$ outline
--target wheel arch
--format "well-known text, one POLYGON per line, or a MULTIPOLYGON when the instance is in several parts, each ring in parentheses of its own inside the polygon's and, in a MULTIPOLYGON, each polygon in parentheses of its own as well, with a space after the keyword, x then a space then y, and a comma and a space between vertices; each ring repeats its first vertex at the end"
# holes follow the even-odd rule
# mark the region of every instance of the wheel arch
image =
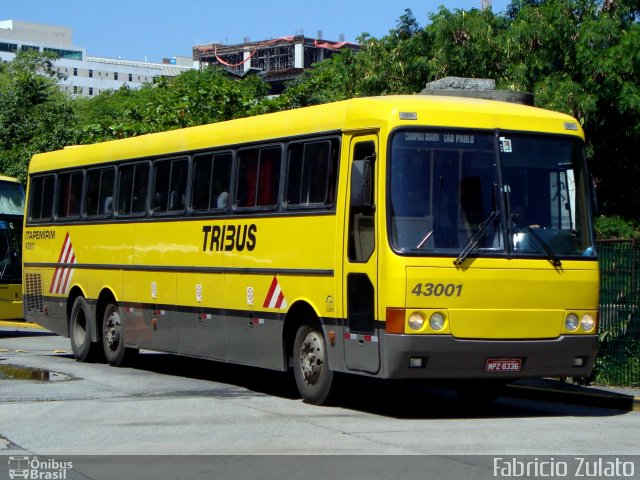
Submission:
MULTIPOLYGON (((71 317, 73 306, 75 302, 76 298, 80 297, 87 298, 85 293, 83 289, 78 285, 74 285, 70 290, 67 297, 66 308, 66 321, 65 325, 66 331, 66 338, 70 337, 71 333, 70 329, 71 317)), ((95 317, 95 312, 89 303, 91 313, 91 328, 96 326, 95 317)), ((98 340, 93 338, 96 334, 95 333, 95 328, 92 329, 92 342, 98 340)))
POLYGON ((115 294, 110 288, 106 287, 101 290, 97 300, 95 313, 96 319, 96 323, 100 331, 102 331, 102 323, 107 305, 110 303, 113 303, 117 305, 117 300, 115 294))
POLYGON ((286 369, 291 366, 291 362, 294 342, 298 328, 305 323, 310 323, 315 326, 321 331, 323 330, 319 312, 313 307, 309 301, 302 299, 294 302, 285 315, 284 324, 282 335, 283 352, 286 369))

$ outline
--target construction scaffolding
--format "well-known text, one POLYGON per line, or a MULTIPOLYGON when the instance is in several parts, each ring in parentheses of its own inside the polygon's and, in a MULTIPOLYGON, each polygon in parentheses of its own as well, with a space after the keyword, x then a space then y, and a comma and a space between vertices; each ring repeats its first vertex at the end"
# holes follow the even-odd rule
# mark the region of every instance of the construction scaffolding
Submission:
POLYGON ((223 66, 229 73, 239 76, 243 76, 250 72, 260 74, 272 87, 272 93, 280 93, 286 82, 294 79, 306 69, 311 68, 314 64, 329 58, 336 52, 345 48, 355 51, 360 49, 359 45, 346 42, 333 42, 296 35, 258 42, 250 42, 234 45, 225 45, 218 43, 193 46, 193 59, 198 62, 201 69, 210 66, 223 66))

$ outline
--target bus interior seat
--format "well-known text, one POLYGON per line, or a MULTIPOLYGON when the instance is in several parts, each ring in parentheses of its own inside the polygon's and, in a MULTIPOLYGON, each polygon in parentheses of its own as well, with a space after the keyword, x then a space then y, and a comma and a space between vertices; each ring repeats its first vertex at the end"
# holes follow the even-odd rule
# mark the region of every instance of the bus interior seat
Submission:
POLYGON ((225 191, 225 192, 220 193, 217 199, 217 208, 222 209, 222 208, 226 208, 228 207, 229 197, 229 193, 225 191))
POLYGON ((104 204, 104 208, 102 213, 107 214, 111 214, 113 211, 113 196, 109 196, 105 198, 104 204))

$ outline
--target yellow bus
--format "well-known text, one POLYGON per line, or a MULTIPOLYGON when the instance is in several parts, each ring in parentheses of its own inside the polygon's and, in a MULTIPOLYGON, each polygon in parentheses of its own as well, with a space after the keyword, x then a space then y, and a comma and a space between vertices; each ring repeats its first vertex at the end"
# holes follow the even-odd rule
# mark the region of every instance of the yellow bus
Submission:
POLYGON ((22 320, 22 287, 21 283, 22 275, 21 240, 25 198, 24 190, 20 182, 14 178, 0 175, 0 320, 22 320))
POLYGON ((481 380, 487 387, 523 377, 588 376, 595 362, 599 279, 591 219, 591 184, 585 163, 583 129, 570 116, 525 106, 485 100, 430 96, 390 96, 359 99, 85 146, 77 146, 34 156, 30 164, 24 252, 25 318, 69 338, 77 361, 103 352, 109 364, 120 365, 141 348, 284 371, 292 368, 302 399, 321 405, 333 391, 336 372, 391 379, 481 380))

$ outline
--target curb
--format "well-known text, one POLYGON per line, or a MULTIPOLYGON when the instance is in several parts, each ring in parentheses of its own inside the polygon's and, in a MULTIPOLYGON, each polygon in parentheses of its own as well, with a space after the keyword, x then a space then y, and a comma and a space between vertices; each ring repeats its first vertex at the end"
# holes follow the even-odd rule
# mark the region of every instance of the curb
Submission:
POLYGON ((42 330, 46 330, 42 327, 34 323, 19 320, 11 321, 0 320, 0 328, 12 328, 23 329, 42 330))
POLYGON ((520 384, 509 384, 505 393, 507 396, 545 401, 551 401, 626 411, 640 411, 640 396, 629 395, 621 393, 602 390, 592 387, 582 387, 570 385, 563 387, 551 385, 549 386, 543 386, 520 384))

